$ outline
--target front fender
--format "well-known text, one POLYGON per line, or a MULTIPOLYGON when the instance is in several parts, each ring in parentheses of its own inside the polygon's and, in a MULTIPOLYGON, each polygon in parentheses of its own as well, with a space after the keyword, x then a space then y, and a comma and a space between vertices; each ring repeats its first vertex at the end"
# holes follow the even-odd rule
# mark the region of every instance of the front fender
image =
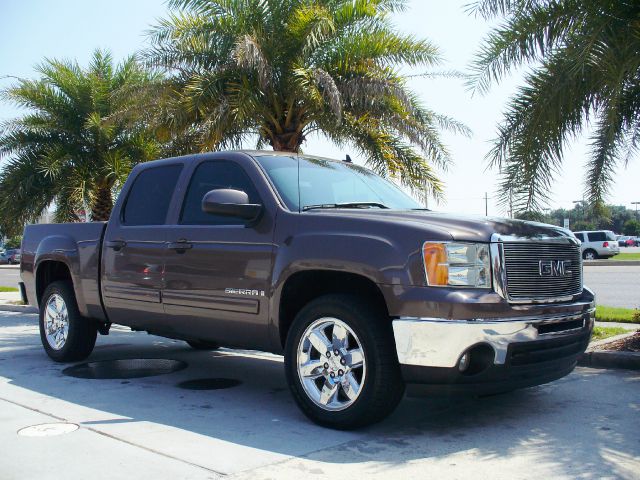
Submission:
MULTIPOLYGON (((288 280, 294 275, 302 272, 319 271, 341 272, 360 276, 377 285, 386 284, 402 284, 409 281, 410 270, 406 268, 407 260, 407 253, 401 251, 386 238, 376 236, 350 233, 324 233, 303 233, 287 239, 278 244, 274 261, 270 301, 270 330, 273 344, 278 346, 280 341, 279 324, 281 299, 288 280)), ((419 250, 414 253, 419 256, 419 250)))

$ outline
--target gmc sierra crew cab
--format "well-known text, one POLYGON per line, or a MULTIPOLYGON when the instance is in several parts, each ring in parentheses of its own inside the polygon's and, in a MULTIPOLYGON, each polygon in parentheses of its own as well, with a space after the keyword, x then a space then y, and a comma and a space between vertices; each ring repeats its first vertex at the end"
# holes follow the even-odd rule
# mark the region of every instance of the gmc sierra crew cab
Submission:
POLYGON ((454 393, 489 394, 545 383, 569 374, 590 340, 595 306, 594 294, 583 285, 580 243, 569 231, 549 225, 505 219, 448 215, 426 210, 392 183, 353 163, 287 153, 238 151, 197 154, 136 165, 122 189, 108 222, 30 225, 25 228, 22 250, 21 289, 25 301, 39 307, 41 340, 47 354, 57 362, 77 361, 90 356, 98 333, 107 334, 112 323, 183 341, 197 349, 214 349, 220 346, 260 350, 283 354, 287 381, 298 406, 313 421, 333 428, 355 428, 381 420, 392 411, 404 395, 406 385, 427 394, 454 393))

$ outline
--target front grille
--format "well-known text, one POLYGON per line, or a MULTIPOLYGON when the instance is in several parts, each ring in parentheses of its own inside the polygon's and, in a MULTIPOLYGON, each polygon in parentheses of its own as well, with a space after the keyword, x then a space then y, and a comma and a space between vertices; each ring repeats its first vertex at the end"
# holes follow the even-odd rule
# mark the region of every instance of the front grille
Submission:
POLYGON ((504 242, 503 247, 503 259, 506 278, 506 291, 508 299, 514 301, 552 301, 580 294, 582 290, 582 259, 579 245, 529 242, 504 242), (556 266, 559 261, 564 262, 565 274, 558 274, 556 266))

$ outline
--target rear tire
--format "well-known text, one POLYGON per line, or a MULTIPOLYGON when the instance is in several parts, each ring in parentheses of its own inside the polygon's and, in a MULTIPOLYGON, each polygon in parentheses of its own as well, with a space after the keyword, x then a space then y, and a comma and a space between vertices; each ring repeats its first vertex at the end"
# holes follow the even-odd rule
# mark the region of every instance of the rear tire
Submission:
POLYGON ((597 252, 591 249, 588 249, 584 251, 582 256, 584 260, 594 260, 598 258, 597 252))
POLYGON ((338 429, 353 429, 379 422, 392 412, 403 397, 405 388, 398 363, 391 321, 383 312, 356 296, 332 294, 320 297, 306 305, 296 316, 287 337, 285 349, 285 370, 288 383, 295 400, 305 415, 316 423, 326 427, 338 429), (319 351, 326 347, 325 353, 319 351))
POLYGON ((97 323, 90 319, 83 318, 78 309, 75 294, 71 283, 67 281, 57 281, 48 285, 42 297, 40 304, 39 324, 41 341, 46 352, 51 359, 58 362, 69 362, 83 360, 90 355, 95 345, 97 334, 97 323))
POLYGON ((192 341, 186 341, 187 344, 194 349, 199 350, 209 350, 207 351, 217 350, 219 347, 219 345, 215 343, 196 340, 192 341))

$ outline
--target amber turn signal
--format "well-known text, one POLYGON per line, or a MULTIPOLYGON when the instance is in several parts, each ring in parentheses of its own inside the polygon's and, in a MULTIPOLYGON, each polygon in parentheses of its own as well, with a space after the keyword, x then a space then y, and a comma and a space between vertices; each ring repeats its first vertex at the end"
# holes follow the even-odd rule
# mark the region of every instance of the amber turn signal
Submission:
POLYGON ((423 253, 425 269, 429 286, 444 286, 448 285, 448 262, 445 244, 441 243, 430 243, 428 242, 423 244, 423 253))

